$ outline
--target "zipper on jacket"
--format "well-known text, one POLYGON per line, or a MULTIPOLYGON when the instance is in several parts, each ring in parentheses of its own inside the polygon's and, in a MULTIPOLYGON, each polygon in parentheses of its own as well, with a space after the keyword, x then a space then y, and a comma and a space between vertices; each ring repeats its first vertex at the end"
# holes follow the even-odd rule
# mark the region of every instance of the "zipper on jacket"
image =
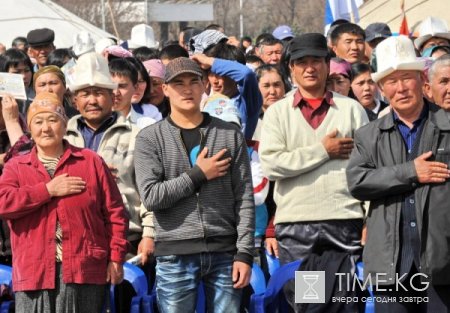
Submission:
POLYGON ((399 243, 398 246, 402 246, 401 245, 398 241, 399 241, 401 229, 399 229, 403 226, 399 224, 400 219, 398 217, 399 214, 401 214, 401 210, 400 213, 397 213, 396 211, 395 215, 394 224, 397 229, 398 226, 398 233, 396 230, 394 233, 393 250, 392 261, 391 265, 393 268, 393 272, 395 276, 396 271, 397 263, 400 257, 400 252, 398 247, 397 249, 397 242, 399 243), (395 263, 396 254, 397 256, 397 260, 395 263), (397 250, 397 253, 394 252, 397 250))
MULTIPOLYGON (((200 201, 200 192, 198 192, 196 193, 197 199, 197 205, 199 214, 199 218, 201 222, 203 233, 203 238, 206 238, 206 228, 205 228, 202 216, 202 207, 200 201)), ((199 153, 203 150, 204 146, 204 138, 205 138, 202 130, 200 129, 199 128, 200 136, 200 144, 199 153)), ((200 188, 201 190, 201 187, 200 188)))
MULTIPOLYGON (((198 192, 196 193, 197 197, 197 204, 199 213, 199 217, 201 222, 203 233, 203 238, 206 238, 206 228, 205 228, 202 216, 202 207, 200 201, 200 196, 199 198, 200 192, 198 192)), ((200 144, 199 153, 202 151, 205 145, 204 139, 205 141, 206 137, 207 136, 204 136, 203 132, 200 128, 199 130, 200 134, 200 144)), ((201 190, 201 187, 200 188, 201 190)))
POLYGON ((202 209, 200 201, 199 192, 196 193, 197 201, 197 205, 199 217, 201 223, 203 234, 203 238, 206 238, 206 231, 202 217, 202 209))
MULTIPOLYGON (((196 192, 197 201, 197 205, 198 215, 201 225, 203 233, 203 238, 206 238, 206 232, 203 221, 202 216, 202 212, 200 203, 199 192, 196 192)), ((180 132, 178 134, 184 150, 188 159, 188 163, 190 168, 194 167, 193 166, 190 162, 189 154, 187 150, 187 148, 182 138, 181 134, 181 130, 177 130, 180 132)), ((201 152, 203 139, 203 132, 200 130, 199 129, 200 135, 200 148, 199 153, 201 152)))

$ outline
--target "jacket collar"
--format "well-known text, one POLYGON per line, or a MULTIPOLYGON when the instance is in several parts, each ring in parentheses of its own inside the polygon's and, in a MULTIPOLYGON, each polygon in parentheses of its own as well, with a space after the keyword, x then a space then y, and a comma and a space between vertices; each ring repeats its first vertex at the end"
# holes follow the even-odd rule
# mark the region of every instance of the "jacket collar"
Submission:
MULTIPOLYGON (((294 93, 293 103, 293 107, 300 107, 300 106, 305 104, 306 102, 305 98, 303 96, 300 91, 300 89, 296 89, 298 90, 294 93)), ((329 105, 330 106, 335 105, 334 101, 333 100, 333 92, 327 90, 324 92, 323 99, 325 99, 325 103, 329 105)))
MULTIPOLYGON (((114 124, 109 127, 108 130, 115 128, 121 128, 123 127, 131 130, 132 129, 131 122, 126 119, 123 115, 119 114, 114 124)), ((68 125, 67 130, 71 132, 78 132, 78 120, 82 119, 82 115, 77 115, 73 117, 68 121, 68 125)))
POLYGON ((430 121, 438 128, 445 131, 450 131, 450 121, 445 111, 435 104, 431 102, 430 109, 430 121))
MULTIPOLYGON (((440 107, 424 98, 424 105, 428 105, 429 112, 428 115, 428 120, 432 123, 439 129, 446 131, 450 131, 450 121, 446 115, 445 111, 443 111, 440 107)), ((395 127, 394 117, 391 111, 388 115, 382 118, 378 126, 381 130, 389 130, 395 127)))
MULTIPOLYGON (((82 153, 81 154, 81 149, 71 145, 64 139, 63 144, 65 148, 64 152, 60 159, 59 164, 61 164, 71 157, 78 158, 82 158, 84 157, 82 153)), ((20 163, 27 164, 32 164, 36 167, 38 167, 41 163, 37 155, 37 149, 34 145, 31 151, 31 152, 23 156, 23 158, 20 158, 18 162, 20 163)))
MULTIPOLYGON (((212 118, 207 112, 202 112, 204 118, 200 125, 198 126, 201 131, 204 131, 209 128, 213 119, 212 118)), ((165 123, 167 123, 171 128, 177 130, 179 133, 181 130, 181 128, 176 125, 171 118, 170 115, 168 117, 164 119, 165 123)))

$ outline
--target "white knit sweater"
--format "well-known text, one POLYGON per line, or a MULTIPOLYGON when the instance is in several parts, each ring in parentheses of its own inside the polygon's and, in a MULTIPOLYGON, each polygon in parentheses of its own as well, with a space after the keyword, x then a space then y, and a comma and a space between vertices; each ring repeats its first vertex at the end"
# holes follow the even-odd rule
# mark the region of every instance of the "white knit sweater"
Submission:
POLYGON ((361 105, 352 99, 333 93, 333 100, 336 105, 331 105, 325 118, 317 129, 313 129, 304 118, 299 107, 293 107, 294 92, 285 98, 270 106, 264 116, 259 152, 264 172, 269 179, 276 181, 274 193, 274 197, 277 207, 274 224, 283 223, 326 220, 363 218, 364 214, 361 202, 353 198, 348 191, 345 169, 348 161, 343 159, 330 159, 321 141, 328 134, 337 128, 339 137, 352 137, 355 130, 368 122, 368 118, 361 105))

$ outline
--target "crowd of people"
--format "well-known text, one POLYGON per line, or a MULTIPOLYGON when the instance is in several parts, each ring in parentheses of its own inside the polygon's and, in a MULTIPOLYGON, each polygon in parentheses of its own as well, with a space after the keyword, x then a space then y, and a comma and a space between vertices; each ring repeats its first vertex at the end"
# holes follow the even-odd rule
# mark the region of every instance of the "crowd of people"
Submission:
MULTIPOLYGON (((299 270, 332 271, 325 281, 335 287, 335 272, 355 274, 356 262, 364 261, 364 279, 371 282, 377 312, 450 312, 450 211, 446 209, 450 187, 450 31, 444 19, 429 16, 420 23, 418 37, 394 36, 386 23, 374 23, 364 28, 343 19, 333 23, 326 36, 318 33, 294 34, 286 24, 254 39, 229 37, 220 25, 212 24, 204 29, 189 27, 180 32, 179 40, 159 45, 150 26, 143 24, 132 27, 130 40, 119 42, 113 38, 94 40, 87 31, 75 35, 73 47, 54 47, 55 31, 45 28, 32 30, 24 37, 17 37, 0 57, 0 72, 22 75, 27 99, 22 101, 6 93, 1 96, 0 124, 0 263, 12 266, 16 312, 102 312, 110 284, 117 285, 123 297, 131 297, 123 282, 123 262, 137 255, 151 287, 155 282, 159 312, 195 312, 199 282, 203 281, 208 312, 245 312, 244 304, 254 262, 268 275, 266 255, 277 257, 282 265, 302 259, 299 270), (407 296, 428 301, 399 301, 407 296), (410 283, 419 276, 414 287, 410 283)), ((294 303, 294 286, 284 288, 287 301, 295 312, 363 312, 362 302, 334 303, 334 287, 323 304, 294 303)), ((365 291, 347 288, 345 296, 360 299, 365 291)))

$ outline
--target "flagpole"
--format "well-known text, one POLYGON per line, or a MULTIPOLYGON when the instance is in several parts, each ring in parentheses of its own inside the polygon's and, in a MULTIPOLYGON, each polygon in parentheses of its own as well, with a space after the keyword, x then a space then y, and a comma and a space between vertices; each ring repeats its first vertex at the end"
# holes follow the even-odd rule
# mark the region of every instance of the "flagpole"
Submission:
POLYGON ((347 0, 347 7, 349 11, 350 18, 350 22, 353 23, 355 23, 355 19, 353 9, 353 5, 352 0, 347 0))
POLYGON ((243 36, 244 29, 243 20, 243 12, 242 14, 243 6, 243 0, 240 0, 240 38, 244 37, 243 36))
POLYGON ((105 10, 105 3, 104 1, 106 0, 101 0, 101 9, 102 23, 102 27, 103 31, 106 31, 106 27, 105 10))

